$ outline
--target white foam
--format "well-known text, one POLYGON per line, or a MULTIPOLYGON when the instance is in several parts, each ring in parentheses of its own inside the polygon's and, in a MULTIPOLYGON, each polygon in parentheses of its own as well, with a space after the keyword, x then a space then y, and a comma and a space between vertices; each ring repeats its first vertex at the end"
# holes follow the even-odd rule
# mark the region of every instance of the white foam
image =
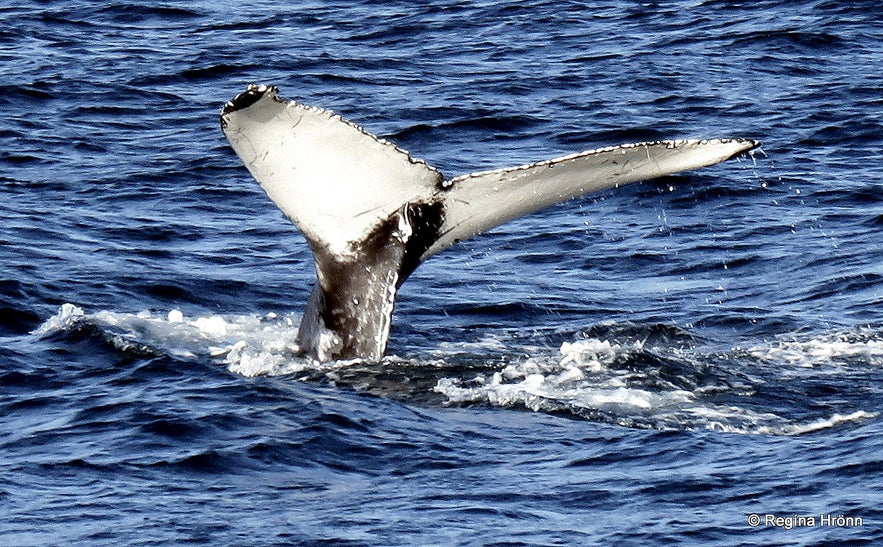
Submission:
POLYGON ((85 316, 85 312, 80 308, 70 303, 64 303, 56 314, 48 319, 31 333, 38 336, 47 336, 68 329, 75 324, 85 316))
POLYGON ((537 411, 547 411, 565 408, 573 410, 598 410, 616 413, 641 413, 652 408, 664 408, 685 403, 694 397, 688 392, 679 390, 655 393, 643 388, 630 387, 626 382, 627 372, 611 372, 607 369, 617 357, 642 348, 639 342, 627 348, 605 341, 590 339, 570 343, 566 342, 560 347, 560 356, 557 360, 529 359, 523 362, 506 365, 503 369, 488 376, 474 378, 465 386, 457 379, 441 378, 434 389, 445 395, 450 403, 465 403, 484 402, 500 406, 521 406, 537 411))
POLYGON ((747 351, 754 357, 764 361, 809 368, 813 368, 835 363, 859 362, 877 366, 883 366, 883 340, 877 338, 875 333, 863 328, 855 332, 818 335, 807 340, 787 339, 778 341, 772 344, 755 346, 747 351))
MULTIPOLYGON (((613 362, 618 352, 623 351, 619 345, 611 345, 609 341, 602 341, 590 339, 569 343, 564 341, 560 349, 562 357, 559 362, 560 366, 570 365, 583 370, 600 371, 607 365, 613 362)), ((635 344, 634 349, 640 350, 644 346, 639 342, 635 344)))
POLYGON ((136 344, 153 348, 178 357, 207 357, 227 366, 233 372, 247 376, 289 374, 314 366, 310 361, 296 358, 295 338, 297 321, 291 316, 280 317, 275 314, 260 315, 210 315, 187 318, 181 310, 173 309, 164 314, 146 310, 135 313, 104 311, 88 314, 73 304, 64 304, 56 315, 50 318, 34 331, 34 335, 45 336, 69 329, 82 322, 95 325, 110 335, 110 340, 118 347, 125 350, 136 344))
POLYGON ((173 323, 182 323, 184 320, 183 312, 176 309, 174 309, 168 312, 167 318, 168 322, 173 323))
POLYGON ((803 424, 788 424, 783 426, 776 431, 758 431, 761 433, 796 435, 815 432, 852 422, 859 422, 878 417, 880 413, 873 413, 862 411, 856 411, 845 415, 836 413, 830 417, 803 424))
POLYGON ((640 374, 624 368, 611 367, 618 359, 626 359, 629 353, 641 351, 644 344, 638 342, 625 346, 599 340, 582 340, 561 345, 559 359, 531 358, 519 363, 508 364, 498 371, 464 381, 456 378, 441 378, 434 389, 445 396, 449 404, 477 403, 505 407, 517 407, 544 412, 566 410, 579 415, 605 414, 609 419, 633 426, 663 429, 704 429, 743 434, 795 435, 818 431, 847 423, 873 418, 878 415, 862 411, 834 415, 805 423, 794 422, 773 413, 756 411, 738 406, 715 404, 701 397, 706 390, 700 387, 692 391, 676 388, 662 389, 657 382, 651 382, 652 389, 635 380, 640 374))
MULTIPOLYGON (((502 407, 525 408, 542 412, 563 411, 631 426, 664 429, 706 429, 734 433, 793 435, 810 433, 879 416, 875 413, 854 409, 802 422, 738 405, 738 396, 731 405, 715 404, 708 394, 720 391, 732 392, 731 386, 702 385, 688 388, 662 381, 652 366, 644 371, 632 357, 645 351, 642 341, 612 343, 606 340, 586 339, 563 343, 555 355, 546 349, 520 344, 517 350, 500 337, 490 336, 475 343, 441 343, 432 353, 437 360, 416 363, 437 370, 446 370, 446 357, 492 352, 527 355, 517 361, 493 366, 485 372, 459 378, 456 364, 449 369, 453 374, 439 378, 433 387, 450 404, 479 403, 502 407)), ((151 348, 167 355, 209 359, 242 376, 322 374, 333 380, 335 372, 352 365, 354 361, 323 363, 299 357, 295 345, 298 316, 215 314, 190 317, 177 308, 161 313, 146 310, 135 313, 101 311, 91 314, 74 305, 65 304, 32 333, 41 337, 73 329, 83 324, 97 326, 118 349, 151 348)), ((813 374, 837 374, 844 363, 883 365, 883 342, 871 331, 819 336, 802 341, 790 339, 748 349, 751 365, 769 363, 800 379, 813 366, 813 374)), ((653 348, 685 366, 706 360, 700 350, 680 348, 653 348)), ((396 367, 396 357, 385 359, 379 367, 396 367)), ((746 352, 733 350, 744 357, 746 352)))

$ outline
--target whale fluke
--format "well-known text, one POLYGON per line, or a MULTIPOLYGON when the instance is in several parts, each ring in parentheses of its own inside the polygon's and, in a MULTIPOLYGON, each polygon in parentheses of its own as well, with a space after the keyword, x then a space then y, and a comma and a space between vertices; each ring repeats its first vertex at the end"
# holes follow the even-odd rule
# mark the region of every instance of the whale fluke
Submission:
POLYGON ((254 85, 225 105, 221 113, 221 127, 236 153, 270 198, 306 237, 314 256, 317 280, 302 318, 296 342, 301 352, 317 360, 354 359, 378 360, 385 354, 397 290, 422 261, 458 242, 513 219, 584 194, 633 182, 713 165, 756 148, 761 143, 746 139, 679 140, 630 144, 593 150, 517 167, 486 171, 445 179, 437 169, 411 157, 407 152, 326 110, 280 99, 274 86, 254 85))

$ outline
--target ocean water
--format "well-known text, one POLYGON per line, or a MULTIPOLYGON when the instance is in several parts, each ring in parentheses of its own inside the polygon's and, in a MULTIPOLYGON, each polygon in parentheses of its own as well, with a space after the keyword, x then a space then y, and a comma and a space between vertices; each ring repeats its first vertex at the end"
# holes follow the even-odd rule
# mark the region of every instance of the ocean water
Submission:
POLYGON ((883 13, 876 2, 429 2, 152 2, 140 4, 23 0, 0 11, 0 545, 630 545, 876 545, 883 539, 883 243, 883 13), (291 356, 291 343, 315 274, 308 246, 250 177, 219 131, 219 109, 252 82, 278 85, 282 96, 333 110, 450 175, 535 161, 601 146, 660 138, 747 137, 765 143, 753 155, 703 170, 591 195, 512 222, 440 254, 421 266, 400 291, 388 356, 380 363, 313 363, 291 356))

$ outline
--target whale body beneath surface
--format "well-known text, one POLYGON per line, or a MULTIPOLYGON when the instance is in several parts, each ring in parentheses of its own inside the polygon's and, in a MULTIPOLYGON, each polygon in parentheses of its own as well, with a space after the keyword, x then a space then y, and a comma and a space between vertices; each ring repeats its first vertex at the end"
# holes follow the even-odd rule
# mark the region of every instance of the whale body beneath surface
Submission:
POLYGON ((381 360, 386 350, 397 290, 420 263, 457 242, 518 217, 591 192, 716 164, 756 148, 760 142, 744 139, 678 140, 629 144, 587 151, 533 164, 474 173, 447 179, 436 169, 331 112, 277 97, 277 87, 253 84, 222 108, 221 127, 232 147, 267 194, 306 237, 314 256, 317 279, 301 320, 296 342, 300 354, 322 361, 345 359, 381 360))

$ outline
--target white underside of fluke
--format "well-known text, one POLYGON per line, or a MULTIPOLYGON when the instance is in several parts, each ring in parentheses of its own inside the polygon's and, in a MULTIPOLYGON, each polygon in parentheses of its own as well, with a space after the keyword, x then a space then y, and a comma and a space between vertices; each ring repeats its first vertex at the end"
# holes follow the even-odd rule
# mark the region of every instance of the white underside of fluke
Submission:
POLYGON ((445 183, 449 188, 445 196, 445 220, 438 240, 425 254, 424 258, 436 253, 459 241, 509 221, 556 204, 588 193, 712 165, 755 148, 758 142, 739 139, 713 139, 709 140, 683 140, 628 144, 577 153, 554 159, 521 166, 475 173, 457 177, 445 183))
POLYGON ((264 92, 258 101, 245 108, 224 115, 224 132, 236 152, 254 177, 278 207, 292 220, 311 242, 320 243, 334 254, 346 253, 352 243, 360 241, 379 223, 387 219, 406 202, 430 200, 442 175, 422 162, 412 160, 408 154, 386 141, 381 140, 326 110, 277 99, 275 88, 263 88, 264 92))

